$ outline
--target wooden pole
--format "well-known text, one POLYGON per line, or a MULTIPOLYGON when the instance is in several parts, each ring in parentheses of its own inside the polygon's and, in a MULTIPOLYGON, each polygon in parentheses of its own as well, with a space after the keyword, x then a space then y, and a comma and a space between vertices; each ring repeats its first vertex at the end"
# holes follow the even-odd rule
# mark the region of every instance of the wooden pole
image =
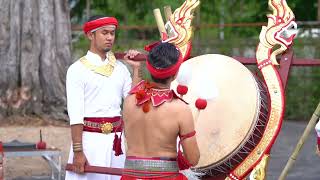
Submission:
POLYGON ((300 139, 288 161, 279 178, 279 180, 285 180, 286 177, 289 171, 293 165, 301 149, 304 144, 310 133, 314 128, 320 116, 320 101, 308 124, 303 133, 303 134, 300 139))
POLYGON ((172 14, 171 6, 165 6, 164 9, 165 17, 166 21, 169 21, 170 17, 172 14))
POLYGON ((86 12, 87 20, 90 18, 91 14, 90 10, 91 8, 91 0, 86 0, 86 12))
MULTIPOLYGON (((84 166, 84 172, 88 173, 92 173, 105 174, 121 176, 123 173, 123 169, 121 168, 112 168, 108 167, 92 166, 86 166, 88 165, 84 166)), ((74 169, 74 165, 72 164, 67 164, 65 168, 66 171, 73 171, 74 169)))
POLYGON ((157 26, 160 34, 161 40, 162 38, 162 33, 165 33, 166 32, 162 16, 160 10, 161 9, 154 9, 153 12, 156 20, 157 26))

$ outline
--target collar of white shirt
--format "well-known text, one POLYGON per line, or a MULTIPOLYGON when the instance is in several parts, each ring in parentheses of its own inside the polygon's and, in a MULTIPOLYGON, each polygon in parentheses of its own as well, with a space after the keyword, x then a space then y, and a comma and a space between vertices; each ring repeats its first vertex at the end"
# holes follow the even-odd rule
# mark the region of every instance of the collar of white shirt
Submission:
POLYGON ((98 54, 96 54, 90 51, 88 51, 86 55, 86 59, 91 63, 95 65, 99 65, 98 66, 106 64, 109 62, 108 59, 108 53, 106 53, 106 58, 103 62, 101 58, 98 54))

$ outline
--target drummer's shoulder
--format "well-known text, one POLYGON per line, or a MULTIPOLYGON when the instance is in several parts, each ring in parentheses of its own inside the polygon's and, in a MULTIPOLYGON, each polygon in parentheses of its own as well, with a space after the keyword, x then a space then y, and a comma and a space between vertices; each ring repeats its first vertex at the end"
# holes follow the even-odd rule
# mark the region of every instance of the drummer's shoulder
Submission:
POLYGON ((172 104, 174 106, 171 106, 170 110, 174 115, 172 116, 176 117, 174 119, 181 123, 185 125, 190 123, 194 121, 193 120, 192 112, 189 106, 184 102, 180 100, 174 100, 172 104))
POLYGON ((173 106, 171 107, 175 109, 173 110, 178 110, 183 112, 190 111, 191 113, 191 110, 188 105, 188 104, 183 101, 179 100, 181 99, 176 99, 174 100, 173 100, 171 104, 173 106))

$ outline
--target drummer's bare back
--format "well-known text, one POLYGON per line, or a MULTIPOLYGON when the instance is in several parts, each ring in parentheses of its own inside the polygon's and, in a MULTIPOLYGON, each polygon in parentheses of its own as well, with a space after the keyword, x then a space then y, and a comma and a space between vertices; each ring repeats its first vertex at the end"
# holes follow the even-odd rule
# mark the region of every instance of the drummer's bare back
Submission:
MULTIPOLYGON (((137 106, 136 103, 135 95, 130 95, 125 99, 124 106, 123 117, 125 125, 125 134, 128 147, 127 156, 152 157, 171 157, 175 158, 177 154, 176 152, 177 138, 178 134, 186 134, 194 130, 194 124, 191 111, 187 104, 178 99, 174 99, 170 102, 167 102, 157 107, 153 107, 151 102, 150 105, 150 112, 144 113, 141 106, 137 106)), ((195 148, 197 147, 195 137, 185 140, 187 143, 183 143, 183 147, 185 155, 191 163, 193 154, 197 154, 195 148)))

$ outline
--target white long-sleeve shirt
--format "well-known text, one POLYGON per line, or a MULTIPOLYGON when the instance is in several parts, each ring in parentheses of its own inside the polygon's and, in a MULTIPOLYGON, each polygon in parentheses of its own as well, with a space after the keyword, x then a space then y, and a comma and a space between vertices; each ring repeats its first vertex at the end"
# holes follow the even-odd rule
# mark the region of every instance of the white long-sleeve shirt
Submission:
MULTIPOLYGON (((107 77, 96 73, 90 70, 79 61, 75 61, 69 68, 67 72, 66 84, 67 96, 67 103, 68 113, 71 125, 76 124, 83 124, 83 117, 109 117, 120 116, 122 99, 126 97, 131 88, 132 81, 130 73, 125 65, 119 61, 117 61, 111 76, 107 77)), ((88 51, 85 57, 91 64, 100 66, 108 63, 108 56, 106 60, 102 61, 99 55, 93 53, 88 51)))

